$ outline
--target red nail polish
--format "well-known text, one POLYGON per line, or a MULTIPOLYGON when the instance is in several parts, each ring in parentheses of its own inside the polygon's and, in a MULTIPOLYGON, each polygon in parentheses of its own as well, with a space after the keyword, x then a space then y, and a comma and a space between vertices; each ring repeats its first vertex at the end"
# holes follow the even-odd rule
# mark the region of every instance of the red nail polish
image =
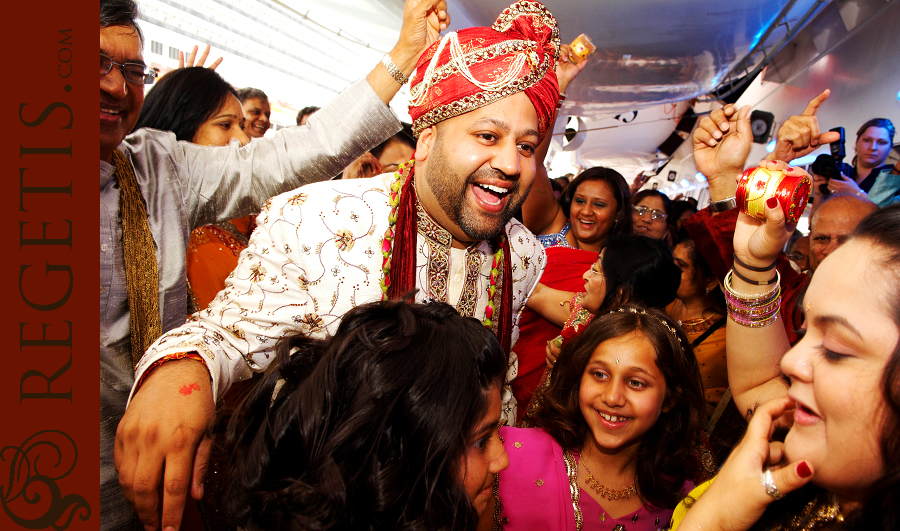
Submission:
POLYGON ((796 470, 798 475, 802 478, 808 478, 812 473, 808 465, 805 461, 803 461, 797 465, 796 470))
POLYGON ((770 209, 774 209, 778 206, 778 202, 777 198, 773 197, 772 197, 768 199, 767 198, 766 204, 770 209))

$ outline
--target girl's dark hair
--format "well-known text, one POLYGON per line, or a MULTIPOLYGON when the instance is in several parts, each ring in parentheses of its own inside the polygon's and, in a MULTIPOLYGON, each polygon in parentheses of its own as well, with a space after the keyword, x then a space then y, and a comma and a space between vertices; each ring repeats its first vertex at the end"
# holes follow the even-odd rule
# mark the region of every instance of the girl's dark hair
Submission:
POLYGON ((147 94, 135 130, 145 127, 173 132, 179 141, 192 141, 199 127, 214 115, 229 96, 237 96, 236 91, 218 74, 209 68, 197 67, 176 69, 162 77, 147 94))
MULTIPOLYGON (((870 487, 866 502, 861 510, 846 522, 847 529, 872 530, 900 530, 900 337, 898 337, 892 353, 886 364, 882 378, 882 395, 885 402, 880 445, 885 474, 870 487)), ((869 214, 858 224, 851 238, 870 242, 885 253, 875 262, 888 274, 884 277, 891 280, 885 286, 893 321, 900 328, 900 249, 900 205, 894 205, 869 214)), ((879 425, 873 420, 873 426, 879 425)))
POLYGON ((875 127, 883 128, 887 130, 890 138, 890 143, 892 143, 896 132, 895 127, 891 121, 891 120, 884 118, 873 118, 864 123, 857 132, 857 139, 863 135, 868 128, 875 127))
POLYGON ((639 204, 642 200, 648 197, 659 197, 662 201, 664 206, 664 210, 667 215, 666 220, 666 224, 674 224, 672 202, 668 196, 656 190, 650 189, 645 189, 636 193, 632 199, 632 204, 635 205, 639 204))
POLYGON ((618 205, 618 211, 615 223, 609 235, 628 234, 632 232, 631 201, 631 196, 629 187, 623 176, 613 169, 602 167, 595 167, 584 171, 568 184, 559 200, 560 204, 567 219, 570 217, 571 204, 579 186, 586 181, 601 181, 608 184, 618 205))
POLYGON ((661 414, 657 421, 643 437, 636 457, 638 490, 642 500, 660 508, 674 508, 683 497, 683 484, 699 470, 701 465, 691 452, 691 444, 700 438, 704 426, 706 409, 698 366, 689 341, 679 325, 661 310, 629 305, 597 317, 577 336, 563 346, 546 390, 539 390, 537 399, 541 404, 532 421, 534 426, 544 429, 564 448, 581 448, 590 432, 579 405, 580 384, 586 367, 595 349, 604 342, 638 331, 653 344, 657 366, 666 380, 665 405, 672 408, 661 414), (676 331, 674 335, 666 325, 676 331))
POLYGON ((674 300, 681 281, 681 270, 675 265, 671 249, 662 241, 640 235, 621 234, 607 238, 600 247, 603 253, 601 264, 606 281, 606 293, 599 312, 631 302, 662 309, 674 300))
POLYGON ((478 517, 461 483, 463 458, 478 423, 488 411, 489 389, 500 385, 506 370, 506 359, 495 336, 475 319, 462 317, 446 303, 417 304, 388 300, 359 306, 345 315, 335 335, 322 341, 296 335, 278 342, 274 364, 241 405, 228 426, 225 455, 232 468, 223 498, 225 511, 247 530, 305 529, 434 530, 474 528, 478 517))

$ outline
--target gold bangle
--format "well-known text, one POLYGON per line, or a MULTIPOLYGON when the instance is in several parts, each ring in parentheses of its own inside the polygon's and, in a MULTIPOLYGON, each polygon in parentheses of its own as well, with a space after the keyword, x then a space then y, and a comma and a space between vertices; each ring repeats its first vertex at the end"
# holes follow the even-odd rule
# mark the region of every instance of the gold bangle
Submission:
POLYGON ((728 272, 725 278, 723 284, 728 294, 735 298, 748 303, 757 303, 773 296, 780 290, 780 272, 776 269, 776 280, 771 290, 765 293, 753 295, 740 293, 736 291, 731 287, 731 284, 733 269, 728 272))

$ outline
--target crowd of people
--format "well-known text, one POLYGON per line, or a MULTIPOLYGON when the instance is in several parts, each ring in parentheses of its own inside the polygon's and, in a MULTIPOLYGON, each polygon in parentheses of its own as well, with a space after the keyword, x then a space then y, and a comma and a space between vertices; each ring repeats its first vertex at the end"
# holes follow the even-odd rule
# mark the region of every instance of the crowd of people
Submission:
MULTIPOLYGON (((325 106, 300 110, 296 125, 267 134, 271 109, 263 90, 233 87, 195 54, 144 92, 156 75, 144 62, 134 0, 100 0, 101 350, 101 528, 106 529, 182 529, 187 498, 202 499, 206 529, 444 529, 651 530, 898 529, 900 513, 900 205, 893 205, 900 171, 884 163, 895 132, 890 120, 870 120, 859 130, 851 173, 823 177, 814 164, 810 235, 797 235, 777 203, 766 202, 764 220, 745 215, 735 204, 736 177, 745 170, 751 142, 749 109, 726 105, 699 120, 693 138, 696 166, 709 179, 709 207, 647 189, 640 174, 631 185, 615 169, 599 167, 551 180, 543 163, 560 100, 587 63, 572 60, 551 12, 537 1, 518 0, 491 25, 441 34, 450 23, 445 0, 407 0, 398 42, 372 71, 325 106), (411 124, 401 124, 386 104, 409 81, 411 124), (212 454, 216 478, 204 477, 212 454)), ((764 168, 776 170, 836 138, 820 131, 816 111, 830 96, 827 90, 782 125, 764 168)))

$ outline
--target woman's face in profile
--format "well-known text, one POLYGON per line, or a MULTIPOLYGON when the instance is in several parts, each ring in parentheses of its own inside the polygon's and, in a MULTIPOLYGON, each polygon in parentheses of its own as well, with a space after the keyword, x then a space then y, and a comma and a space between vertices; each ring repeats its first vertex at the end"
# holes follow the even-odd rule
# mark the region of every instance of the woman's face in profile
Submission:
POLYGON ((878 264, 885 258, 884 252, 865 240, 850 240, 825 259, 816 271, 803 302, 806 316, 806 334, 781 360, 782 372, 790 378, 789 396, 797 403, 793 425, 785 441, 785 451, 790 461, 805 460, 813 467, 815 484, 834 491, 843 498, 854 500, 864 499, 868 487, 885 472, 880 446, 885 410, 881 382, 885 366, 897 346, 900 330, 894 320, 892 309, 884 294, 894 292, 898 281, 896 273, 878 264))
POLYGON ((694 266, 689 246, 684 243, 679 243, 675 248, 673 252, 675 265, 681 270, 681 280, 676 295, 677 298, 684 301, 705 291, 707 286, 703 285, 705 279, 701 275, 694 266))
POLYGON ((234 137, 243 145, 249 144, 249 139, 242 130, 244 119, 240 102, 235 96, 228 94, 218 109, 195 132, 192 142, 199 145, 208 146, 227 146, 234 137))
POLYGON ((585 281, 585 295, 581 303, 583 308, 593 313, 597 312, 605 299, 606 293, 606 281, 602 266, 603 254, 606 250, 601 250, 595 263, 584 273, 583 278, 585 281))
POLYGON ((476 510, 480 514, 487 506, 493 494, 492 489, 495 474, 507 468, 509 464, 508 457, 499 436, 499 425, 501 413, 501 406, 500 385, 495 385, 485 392, 488 396, 488 408, 486 414, 476 425, 472 435, 461 465, 462 482, 466 491, 476 510))

